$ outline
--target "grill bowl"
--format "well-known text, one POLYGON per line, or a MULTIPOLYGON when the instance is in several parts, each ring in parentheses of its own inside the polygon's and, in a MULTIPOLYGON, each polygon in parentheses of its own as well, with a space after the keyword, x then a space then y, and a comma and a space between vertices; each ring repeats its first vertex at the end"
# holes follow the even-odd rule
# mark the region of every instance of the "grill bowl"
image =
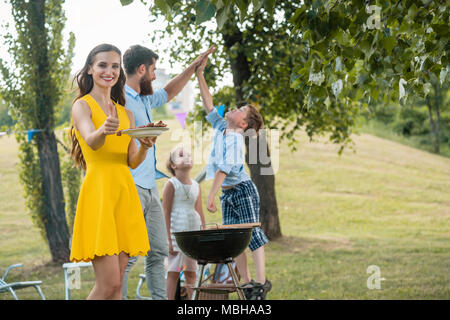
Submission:
POLYGON ((231 258, 232 259, 241 254, 249 244, 251 237, 253 228, 249 227, 250 228, 236 228, 224 229, 202 230, 195 231, 173 232, 178 245, 182 252, 191 258, 196 260, 200 263, 224 263, 231 258))

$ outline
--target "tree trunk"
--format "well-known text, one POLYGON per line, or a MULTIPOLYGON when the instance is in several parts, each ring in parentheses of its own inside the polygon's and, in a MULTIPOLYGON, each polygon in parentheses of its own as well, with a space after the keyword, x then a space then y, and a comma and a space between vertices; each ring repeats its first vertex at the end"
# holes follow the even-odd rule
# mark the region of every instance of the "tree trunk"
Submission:
POLYGON ((426 97, 426 102, 428 110, 428 113, 430 124, 431 141, 433 145, 433 149, 435 153, 437 149, 438 150, 437 153, 439 153, 439 145, 436 145, 436 139, 435 134, 436 136, 436 131, 435 127, 436 125, 433 119, 433 114, 431 102, 429 96, 426 97))
POLYGON ((436 117, 435 132, 435 136, 436 140, 435 145, 435 153, 440 153, 440 114, 439 105, 437 105, 435 106, 436 112, 436 117))
POLYGON ((47 36, 45 26, 45 0, 36 0, 31 2, 30 11, 30 21, 33 25, 31 35, 31 40, 35 55, 36 79, 34 90, 36 101, 37 113, 35 123, 36 128, 43 129, 37 137, 42 180, 43 201, 46 214, 44 221, 45 229, 53 262, 61 262, 68 261, 70 253, 69 244, 69 233, 66 220, 64 197, 61 178, 59 158, 57 148, 56 138, 53 131, 54 120, 53 115, 53 102, 52 95, 53 91, 52 80, 50 77, 48 56, 47 51, 47 36))
MULTIPOLYGON (((242 87, 243 83, 250 78, 250 72, 249 68, 242 46, 239 46, 237 55, 234 59, 230 57, 230 62, 233 78, 233 82, 235 90, 236 98, 236 102, 237 106, 242 106, 240 105, 246 104, 242 87)), ((240 32, 237 32, 230 37, 224 35, 224 37, 228 49, 236 43, 236 42, 240 42, 241 38, 240 32)))
MULTIPOLYGON (((275 190, 275 178, 272 167, 267 143, 265 135, 262 139, 258 139, 259 141, 257 149, 266 147, 268 159, 267 163, 262 164, 260 157, 257 156, 257 162, 249 161, 250 152, 256 152, 254 148, 249 148, 249 142, 252 138, 246 137, 246 161, 249 167, 251 178, 257 188, 260 198, 260 220, 262 224, 262 228, 269 239, 273 240, 282 236, 279 219, 275 190), (261 174, 267 170, 273 174, 261 174)), ((250 69, 243 48, 241 31, 232 23, 228 19, 223 30, 227 30, 222 34, 226 47, 230 52, 230 48, 234 46, 238 43, 237 50, 237 55, 230 55, 230 61, 233 77, 234 86, 236 94, 236 102, 238 106, 247 102, 244 98, 243 83, 249 79, 250 75, 250 69)))
POLYGON ((260 218, 262 225, 262 229, 269 239, 273 240, 282 236, 278 213, 278 209, 275 188, 275 177, 270 156, 269 148, 265 131, 261 131, 259 138, 245 137, 246 153, 246 161, 250 171, 251 177, 257 188, 260 198, 260 218), (256 151, 257 156, 253 155, 256 151), (250 145, 253 143, 255 144, 254 146, 250 145), (268 162, 265 164, 261 162, 268 162))
POLYGON ((53 262, 67 262, 70 256, 69 239, 69 231, 67 225, 65 211, 65 205, 60 170, 60 166, 55 135, 52 131, 50 133, 43 131, 38 139, 38 149, 40 162, 42 182, 42 188, 44 199, 44 206, 46 214, 45 221, 45 230, 53 262))
POLYGON ((440 87, 438 83, 434 84, 435 104, 436 119, 435 126, 435 153, 439 154, 440 152, 440 106, 442 99, 442 95, 443 91, 440 87))

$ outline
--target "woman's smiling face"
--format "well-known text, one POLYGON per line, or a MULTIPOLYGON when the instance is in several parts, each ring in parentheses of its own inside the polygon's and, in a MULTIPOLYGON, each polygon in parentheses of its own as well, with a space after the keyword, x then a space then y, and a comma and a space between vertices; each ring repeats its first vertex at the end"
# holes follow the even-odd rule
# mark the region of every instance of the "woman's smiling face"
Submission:
POLYGON ((112 88, 117 82, 119 78, 120 72, 120 68, 121 58, 119 54, 113 51, 106 52, 101 52, 96 55, 92 64, 89 68, 88 74, 92 75, 94 83, 101 87, 108 87, 112 88))

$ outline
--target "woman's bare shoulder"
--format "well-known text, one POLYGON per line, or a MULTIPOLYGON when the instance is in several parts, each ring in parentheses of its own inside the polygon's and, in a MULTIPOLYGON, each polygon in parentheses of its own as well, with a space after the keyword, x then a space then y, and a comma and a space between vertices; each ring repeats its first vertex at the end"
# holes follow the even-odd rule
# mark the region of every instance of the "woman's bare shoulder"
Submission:
POLYGON ((91 110, 88 103, 83 99, 79 99, 75 101, 72 106, 72 112, 77 112, 87 113, 91 114, 91 110))

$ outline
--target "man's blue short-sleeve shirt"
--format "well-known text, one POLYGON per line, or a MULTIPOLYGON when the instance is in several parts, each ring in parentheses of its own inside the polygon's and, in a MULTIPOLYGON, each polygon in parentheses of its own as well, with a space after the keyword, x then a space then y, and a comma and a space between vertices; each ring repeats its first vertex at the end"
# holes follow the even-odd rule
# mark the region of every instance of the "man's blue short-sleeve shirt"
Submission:
MULTIPOLYGON (((125 85, 126 101, 126 107, 132 111, 134 115, 136 127, 150 123, 148 122, 153 122, 152 109, 163 105, 167 102, 168 96, 166 91, 162 88, 154 91, 153 95, 143 96, 138 94, 137 92, 127 85, 125 85)), ((146 159, 135 169, 130 169, 136 185, 138 185, 143 188, 150 189, 156 186, 156 180, 166 176, 157 170, 156 167, 155 146, 147 151, 146 159)), ((138 148, 140 144, 138 140, 136 140, 138 148)))

